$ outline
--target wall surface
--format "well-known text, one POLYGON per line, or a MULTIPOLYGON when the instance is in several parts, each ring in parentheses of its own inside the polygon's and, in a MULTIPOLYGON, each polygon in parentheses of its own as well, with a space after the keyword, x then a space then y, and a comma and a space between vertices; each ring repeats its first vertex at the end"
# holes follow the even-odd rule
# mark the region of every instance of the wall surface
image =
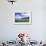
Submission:
POLYGON ((33 1, 29 0, 16 0, 16 4, 15 2, 13 5, 9 2, 6 0, 0 0, 0 40, 15 40, 15 38, 16 38, 18 33, 21 32, 26 32, 30 34, 32 39, 35 40, 39 41, 41 40, 45 41, 43 40, 46 40, 46 1, 44 0, 31 0, 33 1), (14 25, 12 22, 12 18, 16 10, 20 10, 25 11, 32 10, 32 25, 14 25))

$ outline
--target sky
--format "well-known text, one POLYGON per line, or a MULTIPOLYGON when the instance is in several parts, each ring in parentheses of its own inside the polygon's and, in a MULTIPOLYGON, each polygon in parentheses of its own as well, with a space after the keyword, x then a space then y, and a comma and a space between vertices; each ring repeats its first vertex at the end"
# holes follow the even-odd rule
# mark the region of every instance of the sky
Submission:
POLYGON ((18 18, 19 19, 25 17, 29 17, 29 13, 26 13, 22 12, 24 13, 15 13, 16 20, 18 18))

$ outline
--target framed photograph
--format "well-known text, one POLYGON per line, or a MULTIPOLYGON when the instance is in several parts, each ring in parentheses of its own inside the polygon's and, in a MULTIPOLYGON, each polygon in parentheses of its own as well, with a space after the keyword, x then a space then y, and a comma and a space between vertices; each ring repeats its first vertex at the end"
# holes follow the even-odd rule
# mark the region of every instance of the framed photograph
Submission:
POLYGON ((26 11, 16 11, 13 18, 13 23, 16 24, 32 24, 32 12, 26 11))

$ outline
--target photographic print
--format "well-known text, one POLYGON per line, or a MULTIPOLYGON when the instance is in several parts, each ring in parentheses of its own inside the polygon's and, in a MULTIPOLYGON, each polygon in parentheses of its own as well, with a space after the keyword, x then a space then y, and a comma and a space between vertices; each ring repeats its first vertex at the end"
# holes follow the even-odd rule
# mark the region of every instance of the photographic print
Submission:
POLYGON ((14 19, 14 24, 31 24, 32 22, 31 23, 32 19, 31 16, 32 18, 31 12, 21 12, 23 11, 19 12, 21 11, 17 12, 19 11, 15 12, 14 19))

